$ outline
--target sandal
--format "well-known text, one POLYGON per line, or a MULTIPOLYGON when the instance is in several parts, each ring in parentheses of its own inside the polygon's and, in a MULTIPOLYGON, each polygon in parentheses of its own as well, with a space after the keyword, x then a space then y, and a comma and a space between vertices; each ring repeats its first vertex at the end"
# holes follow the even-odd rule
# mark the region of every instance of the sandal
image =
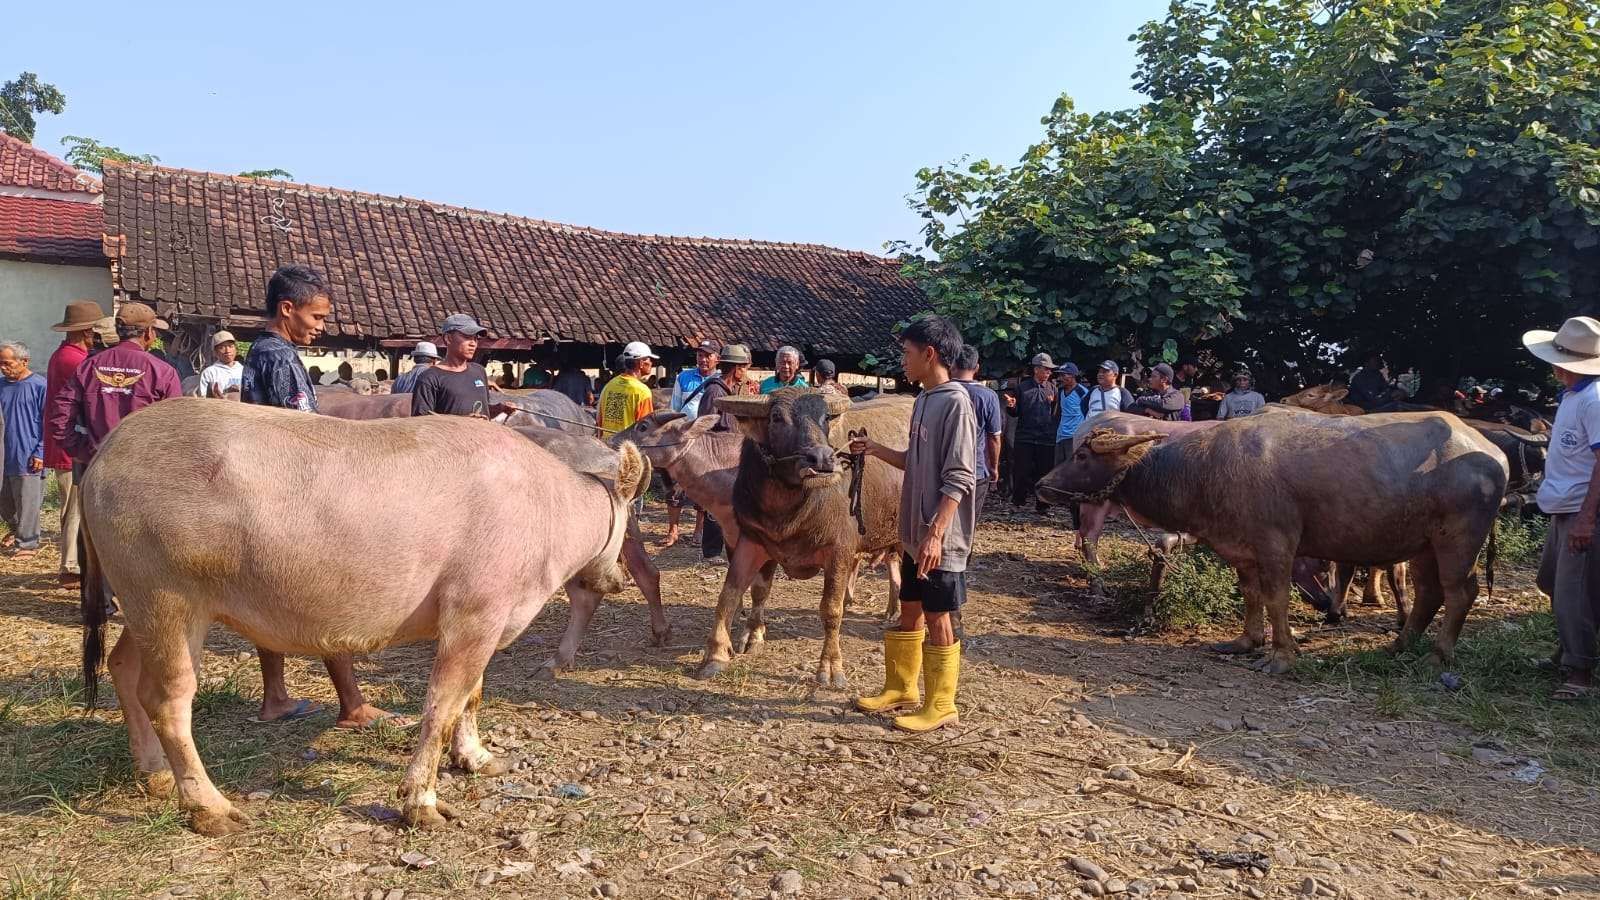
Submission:
POLYGON ((1555 689, 1550 698, 1553 702, 1575 702, 1588 698, 1593 686, 1568 682, 1562 684, 1555 689))

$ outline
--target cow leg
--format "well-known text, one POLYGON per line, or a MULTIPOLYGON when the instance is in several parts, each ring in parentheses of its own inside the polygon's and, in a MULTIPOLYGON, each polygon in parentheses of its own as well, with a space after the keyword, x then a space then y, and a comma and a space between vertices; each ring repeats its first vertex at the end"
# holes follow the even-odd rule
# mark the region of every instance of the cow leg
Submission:
POLYGON ((483 680, 481 674, 475 686, 469 695, 461 716, 456 725, 453 737, 451 757, 454 764, 465 771, 484 776, 496 776, 506 774, 511 767, 508 761, 496 757, 482 744, 477 724, 477 712, 481 704, 483 680))
POLYGON ((889 585, 889 597, 884 618, 885 627, 893 627, 899 621, 901 614, 901 603, 900 594, 902 587, 902 574, 898 559, 891 555, 887 567, 887 573, 889 585))
POLYGON ((583 587, 575 579, 566 586, 569 602, 569 622, 555 654, 540 668, 535 677, 541 680, 549 680, 572 667, 582 639, 585 635, 602 596, 597 592, 583 587))
POLYGON ((445 739, 453 733, 471 695, 481 683, 483 672, 496 647, 501 629, 488 630, 459 618, 441 622, 440 639, 431 673, 421 719, 417 746, 399 789, 403 820, 412 827, 425 828, 441 826, 456 815, 455 811, 437 797, 436 778, 445 739))
POLYGON ((755 580, 757 575, 769 560, 767 553, 755 540, 741 541, 734 548, 716 608, 712 631, 708 638, 704 658, 694 677, 702 679, 711 678, 723 672, 731 661, 732 647, 730 632, 733 615, 740 605, 744 594, 755 580))
POLYGON ((138 628, 146 639, 138 645, 143 652, 137 685, 138 701, 160 743, 170 766, 181 809, 190 814, 194 830, 206 836, 217 836, 240 831, 249 820, 216 789, 199 757, 192 735, 192 712, 199 674, 196 664, 208 622, 195 618, 190 603, 175 595, 161 592, 142 604, 139 597, 123 597, 124 609, 141 608, 130 620, 130 627, 138 628))
POLYGON ((1362 605, 1366 606, 1381 605, 1381 597, 1379 581, 1381 569, 1377 566, 1366 566, 1363 584, 1362 605))
POLYGON ((1395 601, 1397 620, 1397 628, 1403 628, 1409 612, 1409 602, 1407 593, 1406 580, 1408 568, 1407 563, 1400 563, 1385 569, 1385 577, 1392 595, 1395 601))
POLYGON ((142 654, 130 630, 124 629, 107 662, 129 735, 130 749, 137 775, 143 779, 147 793, 160 798, 170 797, 175 789, 174 777, 151 721, 139 699, 139 687, 141 682, 142 654))
POLYGON ((765 629, 764 613, 778 565, 775 561, 768 561, 758 572, 750 587, 751 603, 750 610, 745 623, 745 631, 740 641, 739 652, 752 655, 759 654, 764 645, 765 629))
POLYGON ((1431 658, 1438 665, 1443 666, 1453 662, 1455 646, 1467 616, 1478 594, 1477 572, 1475 566, 1475 552, 1465 551, 1458 554, 1442 554, 1437 566, 1444 609, 1444 616, 1436 636, 1431 658))
POLYGON ((843 595, 850 569, 855 563, 854 557, 837 552, 823 573, 824 580, 819 612, 824 629, 824 641, 815 679, 818 686, 843 690, 848 688, 839 637, 843 613, 843 595))
POLYGON ((1080 503, 1081 522, 1074 542, 1083 555, 1085 567, 1091 579, 1093 594, 1097 599, 1105 597, 1105 585, 1098 559, 1098 541, 1103 531, 1109 511, 1108 503, 1080 503))
POLYGON ((1433 550, 1429 549, 1410 561, 1414 593, 1413 600, 1409 613, 1391 648, 1394 653, 1404 650, 1415 637, 1425 632, 1444 600, 1439 574, 1439 563, 1433 550))
POLYGON ((867 560, 858 557, 851 569, 845 589, 844 598, 844 607, 853 609, 855 602, 855 588, 861 571, 867 564, 867 560))
POLYGON ((646 551, 636 525, 630 522, 629 530, 622 547, 622 558, 630 575, 647 601, 652 635, 651 647, 663 647, 669 645, 671 637, 671 627, 665 616, 660 591, 661 579, 659 571, 646 551))
POLYGON ((1236 640, 1210 645, 1214 652, 1232 655, 1248 653, 1260 647, 1265 643, 1264 612, 1259 584, 1258 564, 1253 562, 1247 565, 1235 565, 1245 605, 1244 633, 1236 640))
POLYGON ((1257 605, 1265 607, 1272 625, 1272 648, 1260 663, 1260 670, 1268 674, 1282 674, 1292 669, 1297 653, 1297 645, 1288 619, 1291 559, 1265 560, 1260 563, 1252 586, 1258 593, 1257 605))
POLYGON ((1335 563, 1335 581, 1331 596, 1331 604, 1329 613, 1327 618, 1330 624, 1336 624, 1348 615, 1348 595, 1356 574, 1356 565, 1349 563, 1335 563))

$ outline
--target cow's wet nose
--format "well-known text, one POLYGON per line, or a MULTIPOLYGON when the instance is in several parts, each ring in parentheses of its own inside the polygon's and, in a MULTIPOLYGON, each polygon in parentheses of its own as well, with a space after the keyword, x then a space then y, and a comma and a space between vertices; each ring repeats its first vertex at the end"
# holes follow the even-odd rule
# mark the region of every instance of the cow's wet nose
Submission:
POLYGON ((830 473, 835 471, 835 451, 830 447, 809 447, 801 454, 806 466, 819 473, 830 473))

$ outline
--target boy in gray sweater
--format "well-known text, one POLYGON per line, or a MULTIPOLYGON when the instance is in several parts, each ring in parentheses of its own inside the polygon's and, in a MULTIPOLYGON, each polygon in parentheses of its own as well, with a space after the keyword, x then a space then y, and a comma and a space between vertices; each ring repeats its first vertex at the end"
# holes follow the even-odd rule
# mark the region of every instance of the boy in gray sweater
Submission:
POLYGON ((960 649, 952 616, 966 599, 965 573, 976 521, 975 416, 967 390, 950 378, 950 368, 964 345, 956 327, 943 317, 929 316, 911 324, 901 336, 904 368, 907 378, 924 388, 913 406, 908 448, 902 452, 867 440, 853 441, 850 450, 875 456, 905 472, 900 501, 899 518, 902 611, 897 629, 885 632, 886 685, 880 694, 855 700, 856 708, 873 714, 920 706, 916 712, 894 718, 896 727, 911 732, 929 731, 959 721, 955 701, 960 665, 960 649), (918 693, 917 673, 924 674, 926 699, 918 693))

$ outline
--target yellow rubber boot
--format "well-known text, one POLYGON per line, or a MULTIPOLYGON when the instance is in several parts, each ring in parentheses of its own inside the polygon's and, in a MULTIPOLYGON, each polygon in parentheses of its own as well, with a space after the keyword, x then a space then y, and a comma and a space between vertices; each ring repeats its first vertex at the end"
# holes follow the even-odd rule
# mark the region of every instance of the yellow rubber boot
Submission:
POLYGON ((959 677, 961 651, 960 642, 944 647, 929 645, 923 649, 923 668, 926 698, 919 712, 894 718, 894 725, 901 730, 918 733, 930 731, 959 721, 955 700, 959 677))
POLYGON ((924 629, 915 631, 888 630, 884 636, 885 678, 884 691, 874 696, 856 698, 855 705, 858 710, 868 713, 883 713, 920 706, 917 678, 922 667, 923 643, 926 633, 924 629))

